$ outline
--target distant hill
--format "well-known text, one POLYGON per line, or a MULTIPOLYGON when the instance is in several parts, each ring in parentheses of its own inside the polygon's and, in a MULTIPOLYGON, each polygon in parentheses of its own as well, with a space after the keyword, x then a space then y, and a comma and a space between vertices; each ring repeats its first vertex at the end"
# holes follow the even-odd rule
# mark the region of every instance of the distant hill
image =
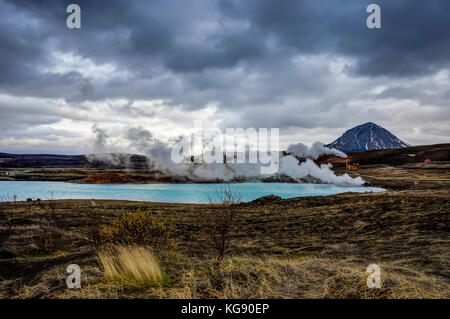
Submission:
POLYGON ((82 168, 119 169, 123 168, 134 169, 148 169, 151 165, 148 158, 141 155, 116 153, 106 154, 84 155, 65 155, 43 154, 16 154, 0 153, 0 168, 82 168))
POLYGON ((368 122, 348 130, 340 137, 330 144, 326 145, 326 147, 337 149, 345 153, 350 153, 361 152, 369 150, 378 150, 387 149, 408 147, 409 145, 399 139, 383 127, 371 122, 368 122))
POLYGON ((433 162, 446 162, 450 161, 450 144, 437 144, 433 145, 413 146, 404 148, 378 150, 373 150, 364 152, 352 153, 348 154, 353 161, 362 164, 360 165, 377 164, 400 165, 411 163, 423 163, 426 159, 430 159, 433 162))
MULTIPOLYGON (((415 163, 423 163, 426 159, 430 159, 433 162, 450 162, 450 144, 437 144, 433 145, 412 146, 406 148, 402 148, 379 150, 373 150, 361 152, 349 153, 348 154, 350 162, 358 163, 362 165, 374 165, 381 164, 397 166, 398 165, 405 165, 415 163)), ((345 159, 331 155, 322 155, 316 162, 320 164, 328 163, 332 163, 334 167, 345 167, 345 159)))
POLYGON ((0 153, 0 167, 7 168, 55 168, 53 167, 62 168, 84 168, 89 163, 84 155, 64 155, 42 154, 16 154, 0 153))

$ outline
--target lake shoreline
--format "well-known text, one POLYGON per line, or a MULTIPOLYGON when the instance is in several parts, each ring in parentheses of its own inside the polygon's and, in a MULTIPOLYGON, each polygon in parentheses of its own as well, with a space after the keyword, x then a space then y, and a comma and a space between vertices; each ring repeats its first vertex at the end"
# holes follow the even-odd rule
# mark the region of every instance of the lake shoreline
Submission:
POLYGON ((4 200, 11 201, 14 194, 17 201, 27 201, 51 199, 73 199, 112 200, 126 200, 152 202, 191 203, 208 203, 215 200, 223 190, 231 190, 237 194, 242 202, 250 202, 259 198, 271 195, 284 199, 298 197, 323 196, 352 192, 359 193, 385 191, 381 188, 344 185, 288 183, 220 183, 216 184, 212 183, 157 184, 81 184, 58 182, 26 181, 0 181, 0 190, 3 194, 4 200))

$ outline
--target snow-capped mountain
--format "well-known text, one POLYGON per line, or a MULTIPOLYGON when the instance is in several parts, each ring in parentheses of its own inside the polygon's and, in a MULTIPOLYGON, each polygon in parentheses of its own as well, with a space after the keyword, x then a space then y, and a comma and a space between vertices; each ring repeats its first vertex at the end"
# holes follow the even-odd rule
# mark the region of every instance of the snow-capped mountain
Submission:
POLYGON ((387 130, 371 121, 348 130, 339 138, 330 144, 326 145, 326 147, 338 149, 345 153, 358 152, 369 150, 384 149, 408 147, 409 145, 399 139, 387 130))

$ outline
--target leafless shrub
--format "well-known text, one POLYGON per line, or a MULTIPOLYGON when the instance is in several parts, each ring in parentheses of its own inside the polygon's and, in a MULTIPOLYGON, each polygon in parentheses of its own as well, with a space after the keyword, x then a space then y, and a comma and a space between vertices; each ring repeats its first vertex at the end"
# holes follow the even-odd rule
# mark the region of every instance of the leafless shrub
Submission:
POLYGON ((101 214, 94 210, 93 211, 89 213, 87 224, 87 231, 86 235, 89 241, 90 242, 94 245, 95 249, 99 249, 104 243, 103 242, 103 236, 102 232, 103 224, 104 223, 101 214))
MULTIPOLYGON (((61 229, 58 228, 57 221, 57 207, 56 202, 54 198, 54 191, 49 191, 50 195, 48 201, 48 210, 46 210, 45 218, 41 222, 37 230, 37 236, 35 240, 36 246, 42 251, 50 251, 59 245, 64 233, 61 229)), ((44 207, 39 200, 37 203, 41 206, 39 207, 44 207)))
POLYGON ((56 247, 58 247, 63 236, 63 232, 56 227, 52 225, 52 223, 45 219, 39 226, 37 229, 37 236, 34 242, 41 252, 45 252, 53 250, 56 247))
POLYGON ((32 198, 27 198, 27 203, 26 207, 28 215, 31 211, 31 207, 32 209, 33 202, 32 198))
POLYGON ((48 200, 49 214, 49 222, 52 226, 56 228, 57 226, 57 221, 56 217, 57 213, 57 208, 56 201, 54 198, 54 192, 49 190, 50 196, 48 200))
POLYGON ((4 203, 0 203, 0 248, 2 248, 5 243, 9 238, 11 235, 14 222, 14 213, 12 209, 11 210, 8 202, 2 202, 4 203))
POLYGON ((232 190, 229 184, 227 187, 216 190, 216 200, 209 198, 210 204, 214 206, 212 211, 205 211, 200 214, 200 227, 203 233, 205 233, 208 239, 209 239, 208 244, 216 256, 218 262, 222 261, 224 257, 228 252, 230 244, 230 232, 236 210, 236 206, 241 202, 241 195, 236 191, 232 190))

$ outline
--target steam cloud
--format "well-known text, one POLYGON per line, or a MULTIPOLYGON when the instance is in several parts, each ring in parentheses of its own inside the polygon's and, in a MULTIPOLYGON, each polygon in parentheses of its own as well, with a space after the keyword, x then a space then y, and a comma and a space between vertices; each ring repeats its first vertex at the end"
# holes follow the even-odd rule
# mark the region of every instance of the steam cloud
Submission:
POLYGON ((327 155, 325 154, 333 155, 344 158, 348 156, 339 150, 335 149, 331 149, 324 146, 325 144, 321 142, 314 142, 311 148, 301 143, 296 144, 288 146, 287 152, 291 154, 299 157, 306 158, 318 159, 322 155, 327 155))
MULTIPOLYGON (((326 148, 322 142, 315 142, 311 148, 301 143, 289 146, 287 151, 289 155, 285 156, 280 155, 278 159, 279 171, 273 175, 261 175, 260 170, 262 163, 230 163, 228 157, 225 164, 219 163, 212 164, 200 163, 187 163, 175 164, 171 158, 172 147, 178 140, 173 140, 165 143, 155 138, 149 131, 139 127, 129 128, 125 138, 134 148, 148 157, 151 166, 173 176, 186 177, 195 181, 214 181, 218 180, 227 182, 234 181, 260 181, 266 179, 277 181, 291 181, 313 183, 325 183, 354 186, 359 186, 365 183, 361 177, 353 178, 346 174, 338 176, 331 170, 332 164, 325 164, 317 165, 313 160, 325 154, 330 154, 345 158, 347 155, 338 150, 326 148), (307 160, 301 162, 295 157, 300 157, 307 160)), ((106 131, 96 127, 92 129, 96 135, 95 143, 106 149, 106 131)), ((108 154, 99 155, 90 155, 89 160, 99 159, 108 160, 108 154)))

